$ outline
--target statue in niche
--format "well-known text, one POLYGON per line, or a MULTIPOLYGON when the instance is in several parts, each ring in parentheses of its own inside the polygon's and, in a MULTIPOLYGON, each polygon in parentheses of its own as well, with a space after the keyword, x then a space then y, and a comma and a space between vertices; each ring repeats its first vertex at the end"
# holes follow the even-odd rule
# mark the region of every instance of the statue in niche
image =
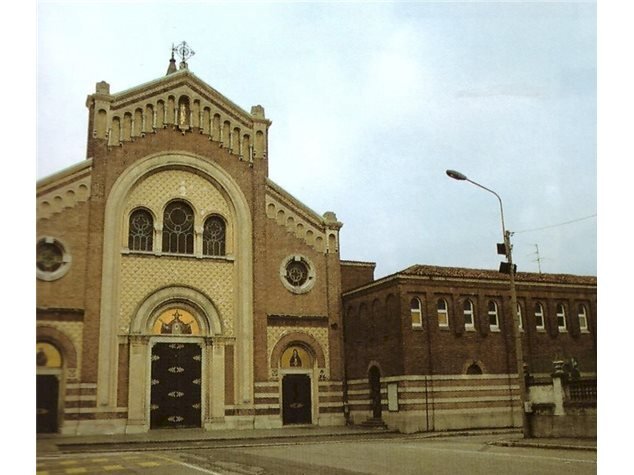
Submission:
POLYGON ((187 112, 187 108, 185 103, 181 103, 180 105, 179 120, 179 125, 182 127, 186 125, 187 117, 186 119, 187 112))

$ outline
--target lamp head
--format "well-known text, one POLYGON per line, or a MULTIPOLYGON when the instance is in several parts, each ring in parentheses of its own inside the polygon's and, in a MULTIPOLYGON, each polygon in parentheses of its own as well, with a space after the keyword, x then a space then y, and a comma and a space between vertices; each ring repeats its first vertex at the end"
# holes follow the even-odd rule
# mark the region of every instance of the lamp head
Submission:
POLYGON ((467 177, 463 174, 457 171, 453 170, 446 170, 446 174, 450 177, 457 180, 467 180, 467 177))

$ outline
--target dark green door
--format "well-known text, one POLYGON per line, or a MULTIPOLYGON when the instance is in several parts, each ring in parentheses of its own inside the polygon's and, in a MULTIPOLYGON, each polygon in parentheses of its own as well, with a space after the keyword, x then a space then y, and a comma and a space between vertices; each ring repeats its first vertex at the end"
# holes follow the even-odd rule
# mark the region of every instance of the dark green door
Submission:
POLYGON ((290 374, 283 377, 282 385, 283 395, 283 424, 309 424, 312 422, 311 409, 311 393, 310 376, 303 374, 290 374))
POLYGON ((56 375, 36 375, 36 433, 56 433, 58 430, 58 411, 59 381, 56 375))
POLYGON ((152 348, 151 406, 150 417, 151 428, 174 428, 201 427, 201 349, 198 344, 190 343, 157 343, 152 348))

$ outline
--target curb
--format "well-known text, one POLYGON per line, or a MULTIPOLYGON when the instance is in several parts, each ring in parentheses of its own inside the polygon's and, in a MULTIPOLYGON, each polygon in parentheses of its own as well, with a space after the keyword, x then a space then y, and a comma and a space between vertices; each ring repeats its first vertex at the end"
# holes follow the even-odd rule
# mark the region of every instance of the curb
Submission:
POLYGON ((530 442, 518 441, 493 441, 488 443, 488 445, 508 447, 518 447, 535 448, 548 449, 571 450, 597 451, 597 447, 588 445, 588 446, 551 443, 530 442))
POLYGON ((237 447, 261 445, 296 445, 306 442, 312 442, 316 440, 323 440, 343 438, 347 439, 368 436, 392 436, 399 433, 397 431, 385 430, 358 430, 360 431, 338 433, 304 434, 274 434, 250 436, 246 435, 237 437, 223 436, 181 438, 171 439, 145 439, 127 440, 123 438, 119 440, 101 440, 82 441, 80 436, 75 440, 68 438, 56 441, 54 437, 39 439, 37 445, 41 444, 42 453, 73 453, 85 451, 98 451, 105 452, 114 450, 121 451, 150 451, 167 445, 171 447, 180 449, 196 447, 201 448, 219 443, 230 444, 231 447, 237 447), (299 437, 306 438, 306 441, 291 441, 299 437))

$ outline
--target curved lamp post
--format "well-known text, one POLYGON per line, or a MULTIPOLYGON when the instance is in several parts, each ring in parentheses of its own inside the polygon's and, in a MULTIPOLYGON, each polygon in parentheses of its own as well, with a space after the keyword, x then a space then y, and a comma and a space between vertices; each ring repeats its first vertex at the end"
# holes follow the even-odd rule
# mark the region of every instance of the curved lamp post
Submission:
POLYGON ((515 282, 515 271, 512 260, 512 248, 510 240, 510 232, 505 227, 502 201, 499 195, 492 190, 478 183, 471 180, 461 173, 454 170, 446 170, 446 174, 452 178, 461 181, 466 181, 495 195, 499 202, 501 217, 502 230, 506 257, 508 262, 510 279, 511 307, 513 318, 513 335, 515 346, 517 372, 519 383, 521 407, 523 435, 526 438, 530 437, 530 430, 528 424, 526 413, 526 383, 524 377, 524 366, 521 333, 519 331, 520 318, 517 309, 517 300, 515 282))

